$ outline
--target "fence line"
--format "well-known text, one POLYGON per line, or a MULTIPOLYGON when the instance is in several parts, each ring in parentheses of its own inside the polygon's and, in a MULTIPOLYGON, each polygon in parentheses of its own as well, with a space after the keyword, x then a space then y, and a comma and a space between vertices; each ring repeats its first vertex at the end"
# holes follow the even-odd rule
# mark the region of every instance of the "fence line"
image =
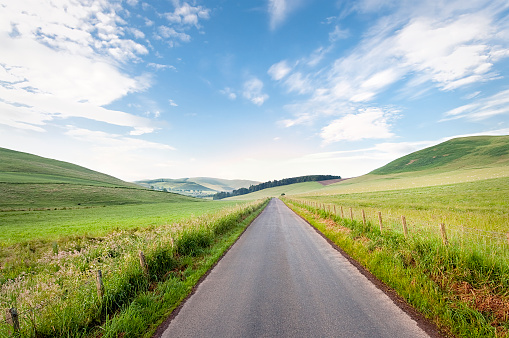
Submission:
MULTIPOLYGON (((509 233, 473 228, 462 225, 448 225, 440 221, 434 226, 428 222, 412 223, 412 228, 409 228, 407 222, 408 221, 404 214, 399 217, 400 218, 383 216, 381 211, 376 212, 374 216, 368 216, 364 209, 361 209, 361 220, 365 226, 367 220, 378 223, 381 232, 387 230, 401 232, 407 237, 412 237, 412 234, 418 233, 422 230, 429 231, 439 234, 446 245, 452 240, 456 240, 459 235, 463 241, 466 234, 471 238, 482 238, 504 243, 503 247, 507 248, 509 245, 509 233), (401 229, 395 226, 401 224, 401 229)), ((286 197, 289 201, 300 203, 312 208, 325 211, 335 215, 343 219, 347 219, 343 212, 343 206, 339 205, 340 216, 334 203, 332 208, 330 204, 324 204, 308 200, 293 199, 286 197)), ((354 220, 354 209, 349 207, 350 220, 354 220)), ((356 216, 359 217, 359 211, 356 216)))

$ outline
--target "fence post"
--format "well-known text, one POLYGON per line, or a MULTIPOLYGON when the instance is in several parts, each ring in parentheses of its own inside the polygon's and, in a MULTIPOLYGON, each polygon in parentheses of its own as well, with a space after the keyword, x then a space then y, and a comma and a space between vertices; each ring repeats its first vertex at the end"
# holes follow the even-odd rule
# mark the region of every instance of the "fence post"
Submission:
POLYGON ((363 225, 366 226, 366 218, 364 209, 362 209, 362 215, 363 221, 363 225))
POLYGON ((401 216, 401 217, 403 228, 405 238, 407 238, 408 234, 407 226, 406 221, 406 219, 404 215, 401 216))
POLYGON ((145 257, 143 251, 140 251, 139 254, 140 264, 145 275, 148 275, 149 273, 148 268, 145 257))
POLYGON ((446 224, 442 223, 440 225, 441 237, 442 235, 443 244, 447 246, 448 245, 448 241, 446 232, 445 225, 446 224))
POLYGON ((98 298, 101 301, 104 294, 104 285, 102 279, 102 274, 101 270, 97 270, 96 279, 96 286, 98 298))
POLYGON ((382 215, 380 211, 378 213, 379 225, 381 234, 383 229, 382 215))
MULTIPOLYGON (((334 207, 334 214, 337 215, 336 208, 335 204, 333 207, 334 207)), ((509 236, 509 232, 508 235, 509 236)), ((509 238, 509 237, 508 237, 508 238, 509 238)))
POLYGON ((340 206, 341 216, 341 218, 344 218, 344 215, 343 208, 344 207, 340 206))
POLYGON ((19 318, 18 313, 16 308, 9 308, 11 309, 6 309, 6 322, 11 325, 13 326, 14 333, 17 334, 19 333, 20 329, 19 318))
POLYGON ((351 221, 353 221, 353 210, 350 206, 349 210, 350 212, 351 221))

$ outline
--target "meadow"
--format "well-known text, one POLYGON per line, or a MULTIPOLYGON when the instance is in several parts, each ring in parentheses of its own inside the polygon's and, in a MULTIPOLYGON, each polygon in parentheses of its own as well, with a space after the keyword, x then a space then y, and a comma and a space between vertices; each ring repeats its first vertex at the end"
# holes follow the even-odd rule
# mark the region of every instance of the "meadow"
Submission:
MULTIPOLYGON (((89 207, 43 210, 32 210, 0 212, 0 248, 5 248, 11 245, 32 241, 37 242, 46 242, 57 241, 62 238, 73 236, 102 236, 114 230, 123 230, 135 228, 143 228, 174 223, 193 216, 199 216, 209 213, 213 213, 223 208, 235 205, 239 202, 213 202, 194 199, 190 202, 170 203, 135 204, 125 205, 113 205, 101 207, 89 207)), ((160 193, 167 196, 167 193, 160 193)))
MULTIPOLYGON (((40 221, 39 227, 49 226, 55 219, 63 224, 68 220, 79 226, 81 221, 87 222, 87 212, 99 222, 95 231, 83 231, 88 227, 80 228, 71 237, 59 232, 60 237, 42 239, 36 233, 31 240, 22 240, 2 248, 0 288, 0 308, 16 308, 19 314, 21 330, 18 335, 31 337, 70 336, 138 337, 151 335, 157 327, 186 296, 199 279, 219 258, 263 208, 267 202, 259 201, 248 203, 219 203, 211 202, 165 205, 124 206, 86 209, 31 212, 35 220, 38 214, 48 218, 40 221), (97 293, 96 274, 99 269, 102 275, 102 294, 97 293), (140 265, 140 251, 144 254, 146 265, 140 265), (113 222, 105 226, 104 218, 106 214, 113 222), (68 216, 66 221, 58 215, 62 212, 68 216), (75 219, 76 214, 83 219, 75 219)), ((0 335, 7 336, 14 328, 5 322, 0 321, 0 335)), ((47 228, 47 234, 51 233, 51 228, 47 228)))
POLYGON ((406 189, 325 195, 314 194, 293 196, 284 199, 291 207, 377 277, 393 289, 406 301, 438 325, 445 334, 452 334, 464 337, 505 337, 509 335, 509 241, 509 176, 470 182, 406 189), (405 216, 407 231, 405 235, 401 216, 405 216), (442 236, 439 224, 444 224, 446 239, 442 236), (380 211, 382 218, 382 228, 377 215, 380 211), (362 214, 363 210, 366 216, 364 221, 362 214))

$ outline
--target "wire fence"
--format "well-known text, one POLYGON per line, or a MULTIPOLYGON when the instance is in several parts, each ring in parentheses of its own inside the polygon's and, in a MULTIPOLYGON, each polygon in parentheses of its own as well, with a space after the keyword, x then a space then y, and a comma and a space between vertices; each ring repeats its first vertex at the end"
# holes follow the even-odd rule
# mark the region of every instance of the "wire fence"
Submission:
POLYGON ((330 203, 322 203, 314 201, 302 199, 294 199, 286 197, 286 200, 306 206, 315 210, 319 210, 331 215, 344 219, 366 223, 369 222, 374 225, 378 225, 381 232, 394 232, 402 234, 406 237, 414 238, 434 236, 441 239, 446 245, 458 245, 468 249, 469 246, 474 247, 478 250, 480 249, 490 255, 501 254, 509 256, 509 232, 500 232, 475 228, 464 225, 447 224, 443 222, 432 223, 427 221, 409 219, 404 215, 396 215, 394 211, 389 210, 375 211, 371 208, 367 209, 349 207, 330 203))
MULTIPOLYGON (((124 293, 149 290, 155 281, 160 281, 171 273, 171 269, 161 270, 159 264, 168 264, 175 251, 179 251, 177 241, 196 232, 206 229, 212 233, 225 222, 239 222, 258 209, 264 203, 255 202, 233 207, 211 216, 189 219, 184 229, 184 224, 172 224, 135 235, 128 232, 121 232, 117 234, 111 234, 110 238, 100 240, 97 245, 86 252, 102 263, 91 263, 88 257, 84 257, 84 251, 76 252, 79 262, 86 261, 88 265, 84 271, 73 275, 60 282, 44 280, 37 274, 26 273, 18 281, 10 280, 9 290, 5 291, 5 284, 0 286, 1 295, 0 302, 0 337, 21 336, 37 336, 42 326, 48 327, 47 322, 55 319, 55 333, 65 331, 66 319, 76 315, 71 312, 82 311, 81 317, 93 321, 98 319, 103 311, 110 311, 109 307, 118 308, 124 293), (120 283, 138 283, 129 286, 120 283)), ((70 251, 61 251, 63 259, 69 259, 68 263, 75 271, 79 270, 70 251)), ((51 259, 58 260, 59 254, 52 253, 51 259)))

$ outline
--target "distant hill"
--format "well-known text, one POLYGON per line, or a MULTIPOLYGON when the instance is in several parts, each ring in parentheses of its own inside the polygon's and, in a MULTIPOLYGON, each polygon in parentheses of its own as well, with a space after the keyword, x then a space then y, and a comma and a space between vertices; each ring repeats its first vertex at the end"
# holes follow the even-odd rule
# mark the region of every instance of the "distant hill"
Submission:
POLYGON ((296 196, 329 195, 351 194, 378 191, 385 191, 463 183, 494 179, 502 179, 509 178, 509 136, 476 136, 453 139, 442 143, 404 156, 368 174, 324 186, 315 182, 301 183, 267 189, 239 196, 229 197, 228 200, 252 200, 265 197, 276 197, 283 193, 296 196))
POLYGON ((166 202, 175 202, 192 199, 183 196, 158 192, 145 189, 135 184, 126 182, 112 176, 101 173, 70 163, 46 158, 22 152, 0 148, 0 210, 7 210, 74 207, 101 205, 166 202))
POLYGON ((458 169, 505 165, 509 165, 509 136, 477 136, 452 139, 435 146, 424 149, 399 158, 382 167, 371 172, 370 174, 381 175, 429 170, 438 171, 449 171, 458 169))
POLYGON ((247 180, 232 180, 204 177, 195 177, 193 178, 189 178, 171 179, 165 178, 149 180, 136 181, 135 183, 144 187, 156 190, 164 190, 186 195, 198 197, 210 196, 220 192, 230 192, 240 188, 246 188, 252 185, 258 184, 259 182, 247 180))
POLYGON ((231 192, 220 192, 214 195, 213 198, 214 200, 221 199, 243 195, 246 195, 254 192, 271 188, 290 185, 298 183, 314 182, 335 180, 336 179, 341 179, 341 176, 325 175, 309 175, 305 176, 287 178, 280 180, 269 181, 255 185, 253 185, 248 188, 242 188, 235 190, 231 192))

